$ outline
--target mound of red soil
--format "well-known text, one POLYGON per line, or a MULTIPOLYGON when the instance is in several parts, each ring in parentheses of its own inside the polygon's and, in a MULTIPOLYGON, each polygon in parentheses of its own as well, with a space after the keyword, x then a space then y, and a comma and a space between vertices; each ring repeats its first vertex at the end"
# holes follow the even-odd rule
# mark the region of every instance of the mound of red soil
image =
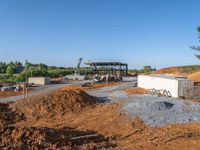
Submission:
POLYGON ((179 72, 179 68, 177 67, 169 67, 167 68, 163 68, 159 70, 151 72, 154 74, 175 74, 179 72))
POLYGON ((62 128, 52 128, 40 125, 38 126, 34 126, 38 118, 47 118, 50 120, 54 118, 56 123, 56 117, 60 119, 60 116, 64 115, 68 116, 69 114, 77 116, 77 113, 83 112, 82 110, 93 108, 96 102, 96 98, 89 95, 83 91, 77 88, 71 88, 69 89, 62 89, 45 95, 41 95, 37 96, 11 103, 0 103, 0 149, 55 149, 59 148, 64 149, 97 149, 97 146, 105 147, 108 142, 108 139, 101 135, 91 130, 87 130, 83 131, 65 126, 62 128), (35 121, 29 124, 31 117, 35 121))
POLYGON ((188 78, 189 79, 195 81, 193 82, 198 82, 199 84, 200 80, 200 72, 195 72, 197 73, 193 73, 187 76, 188 78))
POLYGON ((72 89, 65 89, 56 91, 48 94, 31 97, 27 99, 20 100, 12 104, 11 107, 15 110, 21 111, 22 112, 27 116, 39 117, 59 115, 62 115, 70 112, 77 113, 79 112, 86 107, 90 107, 94 105, 96 102, 96 98, 93 97, 89 95, 83 91, 79 89, 74 88, 72 89))
POLYGON ((21 120, 24 119, 24 115, 20 112, 15 111, 9 108, 9 104, 5 103, 0 103, 0 128, 1 128, 8 125, 12 125, 12 124, 21 120))

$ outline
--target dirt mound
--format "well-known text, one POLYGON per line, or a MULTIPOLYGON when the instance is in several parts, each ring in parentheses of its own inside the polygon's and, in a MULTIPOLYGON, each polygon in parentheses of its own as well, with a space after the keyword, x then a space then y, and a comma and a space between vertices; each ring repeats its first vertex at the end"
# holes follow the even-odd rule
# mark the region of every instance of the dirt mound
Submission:
MULTIPOLYGON (((196 123, 188 124, 181 124, 169 125, 157 128, 153 128, 146 125, 138 118, 133 119, 118 110, 123 106, 124 102, 107 103, 96 105, 95 103, 96 99, 90 96, 80 89, 74 88, 69 89, 65 88, 64 89, 45 95, 36 96, 29 99, 11 103, 0 104, 0 124, 3 124, 0 127, 0 149, 74 149, 86 150, 99 149, 136 149, 140 150, 147 149, 152 150, 159 149, 171 149, 175 150, 182 149, 190 149, 195 150, 199 149, 200 137, 200 124, 196 123)), ((172 105, 165 102, 161 104, 161 108, 166 110, 171 109, 172 105)), ((160 109, 160 104, 161 103, 155 103, 155 108, 160 109)))
POLYGON ((189 79, 194 81, 195 82, 200 82, 200 72, 195 72, 197 73, 193 73, 187 76, 188 78, 189 79))
POLYGON ((166 67, 168 68, 163 68, 159 70, 151 72, 154 74, 175 74, 179 73, 179 68, 177 67, 166 67))
POLYGON ((180 150, 178 149, 187 150, 199 150, 200 134, 200 124, 195 123, 191 124, 184 124, 168 125, 161 128, 152 128, 143 124, 143 122, 137 118, 133 120, 118 111, 120 105, 118 103, 106 105, 97 106, 91 110, 86 111, 82 112, 79 116, 75 116, 71 119, 67 116, 58 120, 56 126, 62 127, 61 128, 67 124, 69 127, 77 126, 79 130, 83 131, 87 130, 91 130, 95 131, 99 134, 103 135, 107 138, 109 138, 109 145, 106 149, 117 149, 122 150, 126 149, 131 150, 142 150, 146 149, 151 150, 162 150, 166 149, 171 150, 180 150))
MULTIPOLYGON (((153 150, 168 149, 173 150, 183 149, 199 150, 200 134, 200 124, 169 125, 161 128, 152 128, 145 125, 137 118, 133 120, 118 111, 121 105, 118 103, 111 103, 113 104, 101 105, 95 105, 95 107, 87 107, 86 111, 82 111, 78 115, 74 114, 65 114, 62 118, 57 116, 59 118, 45 117, 40 119, 32 118, 27 118, 24 120, 17 123, 11 124, 0 128, 0 149, 70 149, 78 149, 82 150, 85 149, 89 150, 96 149, 129 149, 131 150, 136 149, 141 150, 146 149, 153 150), (97 136, 88 138, 84 137, 87 135, 92 135, 97 133, 97 136)), ((5 108, 4 104, 2 107, 5 108)))
POLYGON ((71 112, 76 113, 80 112, 83 108, 93 106, 96 102, 96 98, 93 97, 89 95, 83 91, 77 88, 74 88, 70 89, 64 89, 53 92, 48 94, 31 97, 27 99, 23 100, 20 100, 16 102, 11 105, 14 109, 22 112, 27 116, 39 117, 46 116, 63 115, 63 114, 71 112))
POLYGON ((159 70, 151 72, 153 74, 168 74, 181 75, 186 76, 190 75, 194 73, 196 73, 200 71, 200 65, 190 65, 188 66, 183 66, 171 67, 163 68, 159 70))
POLYGON ((5 103, 0 103, 0 128, 5 126, 10 125, 23 119, 24 119, 24 115, 22 113, 15 111, 13 111, 13 110, 9 108, 9 104, 5 103))
POLYGON ((96 98, 89 95, 83 91, 77 88, 72 88, 68 89, 62 89, 46 95, 41 95, 29 98, 28 99, 10 103, 0 103, 0 149, 58 149, 56 148, 65 149, 96 149, 99 147, 106 148, 109 143, 108 139, 92 130, 84 130, 76 129, 76 127, 68 127, 67 123, 70 119, 70 113, 72 117, 73 116, 78 116, 77 113, 84 112, 81 110, 90 109, 94 109, 93 106, 95 106, 96 98), (62 127, 58 127, 59 123, 57 121, 58 118, 62 119, 61 115, 69 117, 64 124, 66 124, 62 127), (52 127, 48 126, 48 121, 55 123, 57 127, 52 127), (37 121, 39 120, 40 124, 38 126, 37 121), (46 124, 42 121, 47 120, 46 124))

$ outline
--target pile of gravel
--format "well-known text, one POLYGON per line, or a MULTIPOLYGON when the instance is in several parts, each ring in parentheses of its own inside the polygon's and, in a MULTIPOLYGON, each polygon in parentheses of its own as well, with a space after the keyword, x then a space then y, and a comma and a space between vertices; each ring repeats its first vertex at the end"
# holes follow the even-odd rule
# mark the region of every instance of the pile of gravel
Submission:
POLYGON ((160 97, 148 95, 130 95, 126 100, 124 105, 121 110, 121 111, 126 112, 133 117, 139 117, 144 123, 153 127, 158 127, 163 126, 167 124, 186 123, 192 122, 196 122, 200 121, 200 103, 197 103, 186 100, 182 100, 171 98, 160 97))
POLYGON ((144 123, 153 127, 158 127, 163 126, 169 124, 185 123, 196 122, 200 122, 200 103, 190 101, 186 100, 182 100, 173 98, 160 97, 149 95, 139 95, 135 94, 129 95, 122 89, 127 89, 128 87, 132 87, 132 83, 130 82, 111 87, 105 87, 88 91, 88 93, 94 96, 96 96, 103 102, 117 102, 122 101, 124 104, 121 109, 120 111, 128 113, 131 117, 139 117, 144 123))

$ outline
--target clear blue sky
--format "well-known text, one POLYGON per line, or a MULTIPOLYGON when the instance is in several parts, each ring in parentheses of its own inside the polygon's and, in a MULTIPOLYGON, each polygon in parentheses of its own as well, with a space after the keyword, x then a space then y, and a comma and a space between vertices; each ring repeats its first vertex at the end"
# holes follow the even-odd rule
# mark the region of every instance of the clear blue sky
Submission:
POLYGON ((169 66, 200 64, 200 60, 196 59, 194 56, 195 51, 191 50, 190 46, 198 44, 198 35, 196 28, 200 23, 200 0, 0 0, 0 61, 7 61, 16 60, 24 62, 27 58, 30 62, 37 63, 41 62, 49 65, 66 66, 75 66, 79 57, 83 57, 85 61, 89 60, 98 61, 118 61, 127 62, 131 68, 140 68, 145 65, 149 65, 159 68, 169 66))

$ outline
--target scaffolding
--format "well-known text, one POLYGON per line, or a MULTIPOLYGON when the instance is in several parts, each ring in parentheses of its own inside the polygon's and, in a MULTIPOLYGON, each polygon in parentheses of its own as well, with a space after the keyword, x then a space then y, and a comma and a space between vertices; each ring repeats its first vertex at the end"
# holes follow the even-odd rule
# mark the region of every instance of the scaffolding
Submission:
POLYGON ((94 74, 104 74, 119 75, 121 76, 129 74, 128 73, 128 64, 119 62, 86 62, 85 64, 90 66, 94 74))

